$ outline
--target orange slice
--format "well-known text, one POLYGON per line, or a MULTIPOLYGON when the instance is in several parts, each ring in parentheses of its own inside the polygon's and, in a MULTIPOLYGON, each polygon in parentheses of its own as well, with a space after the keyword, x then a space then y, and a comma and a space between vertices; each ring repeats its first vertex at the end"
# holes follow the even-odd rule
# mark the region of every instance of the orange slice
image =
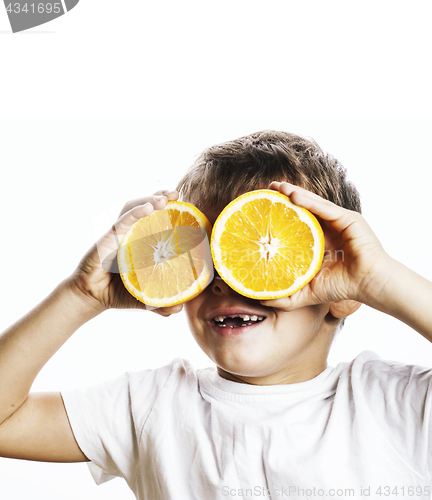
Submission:
POLYGON ((124 237, 118 251, 118 263, 121 278, 128 291, 136 298, 147 305, 155 307, 167 307, 187 301, 200 294, 213 278, 214 273, 209 244, 211 233, 211 226, 207 218, 195 207, 187 203, 175 201, 169 201, 165 209, 153 212, 150 216, 143 218, 136 222, 124 237))
POLYGON ((273 299, 291 295, 310 282, 320 268, 323 259, 325 243, 322 229, 315 216, 307 210, 293 204, 287 196, 273 190, 256 190, 244 194, 229 203, 219 215, 212 229, 211 248, 214 265, 219 275, 232 289, 245 296, 260 300, 273 299))

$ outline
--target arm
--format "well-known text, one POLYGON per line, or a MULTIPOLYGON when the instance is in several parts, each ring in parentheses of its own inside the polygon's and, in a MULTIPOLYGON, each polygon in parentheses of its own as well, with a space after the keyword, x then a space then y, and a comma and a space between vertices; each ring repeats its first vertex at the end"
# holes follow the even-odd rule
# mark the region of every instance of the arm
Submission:
POLYGON ((362 293, 360 301, 403 322, 432 342, 432 283, 394 259, 388 257, 386 264, 369 283, 362 293))
POLYGON ((51 357, 81 325, 98 314, 97 310, 88 306, 73 292, 69 283, 65 280, 43 301, 25 316, 4 332, 0 340, 0 456, 38 460, 79 461, 86 460, 74 439, 63 405, 60 394, 29 395, 30 388, 37 374, 51 357))
POLYGON ((69 283, 64 281, 44 300, 30 312, 5 331, 0 338, 0 424, 10 417, 26 400, 35 377, 46 363, 52 356, 80 326, 99 313, 96 309, 92 309, 82 301, 73 293, 69 283))
MULTIPOLYGON (((115 226, 102 237, 86 254, 73 274, 57 286, 53 292, 30 312, 0 335, 0 456, 33 460, 71 462, 87 460, 74 439, 60 393, 44 394, 28 394, 38 373, 51 357, 79 327, 108 308, 139 308, 146 309, 144 305, 127 292, 118 273, 112 273, 102 268, 101 259, 105 269, 115 262, 118 242, 137 220, 165 207, 168 199, 177 199, 178 192, 157 199, 150 197, 135 200, 126 204, 115 226), (111 262, 100 257, 106 255, 111 256, 111 262)), ((153 311, 165 316, 181 310, 181 305, 170 308, 162 308, 153 311)))
POLYGON ((293 202, 311 211, 319 218, 324 231, 329 258, 324 260, 321 270, 311 282, 290 297, 269 301, 265 301, 265 305, 288 310, 320 303, 331 303, 330 310, 344 310, 343 303, 350 301, 360 302, 392 316, 404 322, 432 342, 432 283, 389 256, 384 250, 376 236, 361 214, 340 207, 306 190, 288 183, 273 182, 270 187, 290 197, 293 202), (343 258, 337 258, 338 252, 342 252, 343 258))

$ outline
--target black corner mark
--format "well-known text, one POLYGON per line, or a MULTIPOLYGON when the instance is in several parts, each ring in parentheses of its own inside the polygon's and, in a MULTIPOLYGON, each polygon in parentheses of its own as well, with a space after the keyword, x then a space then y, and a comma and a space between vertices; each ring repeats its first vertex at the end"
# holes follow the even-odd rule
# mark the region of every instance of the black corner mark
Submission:
POLYGON ((6 9, 13 33, 22 31, 44 24, 65 14, 63 5, 63 1, 67 11, 71 10, 78 4, 79 0, 9 0, 4 0, 4 4, 6 9))
POLYGON ((71 10, 78 4, 79 0, 64 0, 66 8, 68 12, 71 10))

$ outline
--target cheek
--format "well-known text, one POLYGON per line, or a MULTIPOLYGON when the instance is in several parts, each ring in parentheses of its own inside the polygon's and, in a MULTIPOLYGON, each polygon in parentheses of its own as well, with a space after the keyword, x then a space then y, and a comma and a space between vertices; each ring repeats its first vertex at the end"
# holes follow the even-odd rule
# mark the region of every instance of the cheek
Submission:
POLYGON ((279 341, 284 344, 294 343, 300 345, 309 343, 321 331, 323 317, 328 306, 325 303, 324 306, 311 306, 302 308, 288 312, 281 312, 279 315, 276 328, 279 341))
POLYGON ((199 314, 200 308, 204 300, 199 296, 184 304, 184 309, 185 311, 190 332, 195 341, 204 352, 209 355, 208 346, 208 340, 205 334, 204 327, 201 320, 199 320, 199 314))
POLYGON ((203 301, 201 297, 201 300, 199 296, 185 303, 184 304, 184 310, 186 314, 187 320, 191 330, 194 333, 198 325, 198 313, 203 301))
POLYGON ((195 297, 195 298, 184 303, 184 309, 188 317, 196 317, 200 304, 199 305, 198 297, 195 297))

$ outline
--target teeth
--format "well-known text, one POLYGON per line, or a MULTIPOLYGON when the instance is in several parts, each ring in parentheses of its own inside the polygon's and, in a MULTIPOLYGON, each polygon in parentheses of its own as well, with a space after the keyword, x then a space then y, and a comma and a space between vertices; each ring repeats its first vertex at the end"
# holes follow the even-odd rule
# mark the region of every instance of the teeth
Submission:
MULTIPOLYGON (((261 321, 265 318, 264 317, 255 315, 250 316, 247 314, 235 314, 231 315, 221 315, 214 317, 214 321, 218 323, 222 323, 223 322, 225 318, 234 318, 238 317, 242 319, 244 320, 242 321, 251 321, 255 322, 257 321, 261 321)), ((220 325, 223 326, 227 326, 225 325, 220 325)))

